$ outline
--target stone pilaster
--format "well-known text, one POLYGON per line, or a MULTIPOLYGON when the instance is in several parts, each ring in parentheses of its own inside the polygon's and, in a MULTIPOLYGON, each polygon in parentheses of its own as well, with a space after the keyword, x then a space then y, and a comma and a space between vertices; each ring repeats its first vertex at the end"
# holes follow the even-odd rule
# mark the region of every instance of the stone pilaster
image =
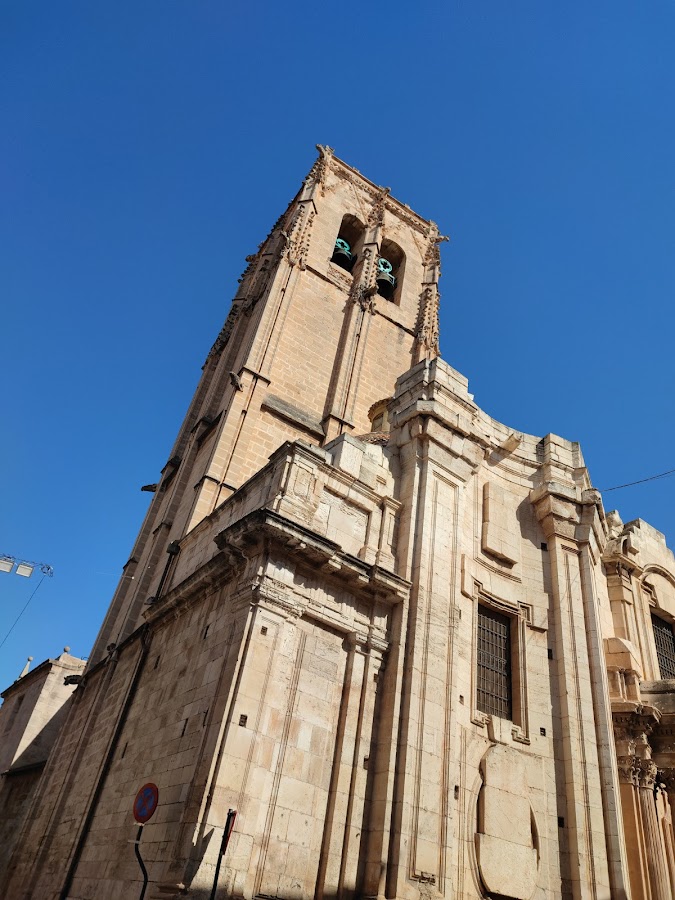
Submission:
POLYGON ((618 781, 616 754, 608 733, 611 716, 595 582, 606 534, 600 495, 578 483, 582 462, 577 446, 550 435, 544 439, 543 484, 531 493, 531 501, 547 540, 551 572, 558 686, 560 702, 567 814, 566 818, 570 851, 573 898, 596 897, 598 890, 610 888, 613 897, 628 896, 628 873, 621 815, 617 801, 618 781))
POLYGON ((460 592, 459 542, 463 508, 472 495, 467 489, 483 457, 482 449, 470 438, 470 398, 451 393, 453 371, 438 360, 420 363, 400 379, 392 405, 392 440, 399 448, 401 464, 401 495, 410 498, 401 515, 398 545, 399 573, 412 581, 401 699, 401 727, 395 788, 392 849, 386 896, 405 898, 449 894, 455 835, 453 792, 458 754, 457 716, 452 693, 457 650, 458 597, 460 592), (459 432, 459 417, 467 427, 459 432))
POLYGON ((384 201, 389 191, 385 188, 374 198, 368 219, 361 256, 354 271, 354 278, 345 312, 344 322, 323 423, 328 442, 341 433, 352 431, 353 426, 353 410, 374 307, 374 298, 377 291, 376 276, 384 223, 384 201))

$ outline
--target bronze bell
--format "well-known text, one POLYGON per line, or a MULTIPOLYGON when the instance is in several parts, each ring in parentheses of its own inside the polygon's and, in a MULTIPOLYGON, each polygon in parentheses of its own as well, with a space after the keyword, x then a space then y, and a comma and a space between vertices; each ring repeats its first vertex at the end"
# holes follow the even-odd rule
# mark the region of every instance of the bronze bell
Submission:
POLYGON ((337 237, 331 261, 346 270, 350 272, 355 262, 356 256, 351 251, 349 243, 342 238, 337 237))
POLYGON ((386 258, 378 258, 376 281, 378 293, 386 299, 391 301, 396 287, 396 278, 393 274, 393 266, 386 258))

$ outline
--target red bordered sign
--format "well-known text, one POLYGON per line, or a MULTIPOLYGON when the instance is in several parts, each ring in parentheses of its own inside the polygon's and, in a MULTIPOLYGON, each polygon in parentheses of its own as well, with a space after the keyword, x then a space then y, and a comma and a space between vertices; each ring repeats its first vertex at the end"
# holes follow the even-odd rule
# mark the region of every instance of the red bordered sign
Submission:
POLYGON ((146 783, 138 792, 134 801, 133 808, 133 814, 137 823, 144 824, 151 818, 156 810, 158 803, 158 787, 153 783, 146 783))

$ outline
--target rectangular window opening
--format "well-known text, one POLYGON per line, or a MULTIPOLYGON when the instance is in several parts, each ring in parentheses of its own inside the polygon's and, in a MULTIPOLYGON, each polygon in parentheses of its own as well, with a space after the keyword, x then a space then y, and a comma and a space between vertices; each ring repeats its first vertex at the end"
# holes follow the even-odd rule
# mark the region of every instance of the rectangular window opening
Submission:
POLYGON ((652 614, 652 624, 661 679, 675 679, 675 636, 672 625, 668 622, 652 614))
POLYGON ((477 709, 485 713, 506 719, 512 719, 511 639, 511 621, 509 617, 496 612, 489 608, 479 605, 478 612, 477 681, 477 709))

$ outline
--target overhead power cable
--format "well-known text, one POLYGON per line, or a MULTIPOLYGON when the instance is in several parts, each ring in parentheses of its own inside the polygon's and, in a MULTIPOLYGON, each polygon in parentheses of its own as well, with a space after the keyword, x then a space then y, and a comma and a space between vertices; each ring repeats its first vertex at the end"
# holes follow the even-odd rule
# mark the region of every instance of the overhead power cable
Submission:
POLYGON ((598 489, 601 493, 605 493, 616 490, 628 487, 663 478, 675 474, 675 469, 672 469, 665 472, 632 482, 604 489, 598 489))
POLYGON ((0 644, 0 649, 9 637, 16 625, 19 621, 44 580, 48 573, 43 573, 42 577, 28 599, 26 603, 16 618, 0 644))

